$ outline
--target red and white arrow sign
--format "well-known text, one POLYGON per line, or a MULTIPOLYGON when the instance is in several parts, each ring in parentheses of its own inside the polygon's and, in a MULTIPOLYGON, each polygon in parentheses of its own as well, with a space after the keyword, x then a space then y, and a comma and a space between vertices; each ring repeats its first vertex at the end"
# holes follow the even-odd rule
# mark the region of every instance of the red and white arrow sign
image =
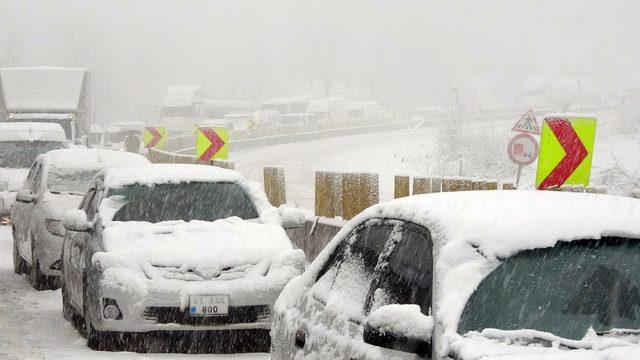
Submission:
POLYGON ((157 131, 155 127, 146 127, 146 130, 152 135, 152 139, 150 141, 147 145, 147 147, 155 147, 157 144, 162 138, 162 134, 161 134, 157 131))
POLYGON ((538 188, 543 190, 555 185, 564 183, 588 155, 588 152, 581 140, 576 133, 569 121, 565 119, 555 118, 545 120, 565 152, 565 155, 555 168, 542 182, 538 188))
POLYGON ((213 157, 225 144, 224 140, 211 128, 201 128, 200 130, 203 135, 210 141, 210 145, 202 154, 198 159, 201 160, 207 161, 213 157))

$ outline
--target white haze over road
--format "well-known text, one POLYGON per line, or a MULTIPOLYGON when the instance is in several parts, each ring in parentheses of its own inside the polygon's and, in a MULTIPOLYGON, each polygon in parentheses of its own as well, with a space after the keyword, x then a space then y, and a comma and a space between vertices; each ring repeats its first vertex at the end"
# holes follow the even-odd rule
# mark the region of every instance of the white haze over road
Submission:
POLYGON ((71 324, 62 318, 62 303, 60 291, 36 291, 27 282, 26 275, 18 276, 13 273, 12 262, 12 243, 11 228, 7 226, 0 226, 0 359, 16 360, 29 359, 112 359, 124 360, 135 359, 168 359, 265 360, 269 359, 268 354, 239 354, 235 355, 189 354, 140 354, 129 352, 99 352, 89 349, 86 345, 86 341, 71 324))

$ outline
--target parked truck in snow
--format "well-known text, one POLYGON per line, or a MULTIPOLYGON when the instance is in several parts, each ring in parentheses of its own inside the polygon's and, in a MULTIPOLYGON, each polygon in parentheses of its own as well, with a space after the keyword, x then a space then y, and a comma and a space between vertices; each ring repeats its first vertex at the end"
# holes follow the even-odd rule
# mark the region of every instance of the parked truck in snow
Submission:
POLYGON ((18 68, 0 68, 0 122, 25 122, 56 123, 61 125, 65 132, 66 138, 71 142, 81 143, 83 138, 89 135, 92 115, 91 101, 90 70, 81 68, 43 67, 20 67, 18 68))

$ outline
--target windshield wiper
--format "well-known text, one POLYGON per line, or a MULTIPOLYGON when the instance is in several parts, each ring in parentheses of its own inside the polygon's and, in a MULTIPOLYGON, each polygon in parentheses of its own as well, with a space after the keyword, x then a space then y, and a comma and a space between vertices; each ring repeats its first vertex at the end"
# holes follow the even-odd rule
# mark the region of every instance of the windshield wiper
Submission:
POLYGON ((529 344, 534 343, 541 344, 548 347, 551 347, 555 344, 568 349, 591 349, 593 345, 589 342, 581 340, 567 339, 548 332, 528 329, 516 330, 504 330, 488 328, 479 333, 484 337, 489 339, 506 340, 511 342, 529 344))

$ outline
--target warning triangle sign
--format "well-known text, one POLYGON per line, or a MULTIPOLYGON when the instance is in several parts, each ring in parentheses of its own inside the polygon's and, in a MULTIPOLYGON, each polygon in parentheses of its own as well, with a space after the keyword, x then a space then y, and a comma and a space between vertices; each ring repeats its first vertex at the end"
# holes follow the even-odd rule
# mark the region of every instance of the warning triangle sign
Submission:
POLYGON ((513 131, 532 134, 539 135, 540 133, 540 128, 532 110, 527 110, 523 115, 516 123, 511 130, 513 131))

